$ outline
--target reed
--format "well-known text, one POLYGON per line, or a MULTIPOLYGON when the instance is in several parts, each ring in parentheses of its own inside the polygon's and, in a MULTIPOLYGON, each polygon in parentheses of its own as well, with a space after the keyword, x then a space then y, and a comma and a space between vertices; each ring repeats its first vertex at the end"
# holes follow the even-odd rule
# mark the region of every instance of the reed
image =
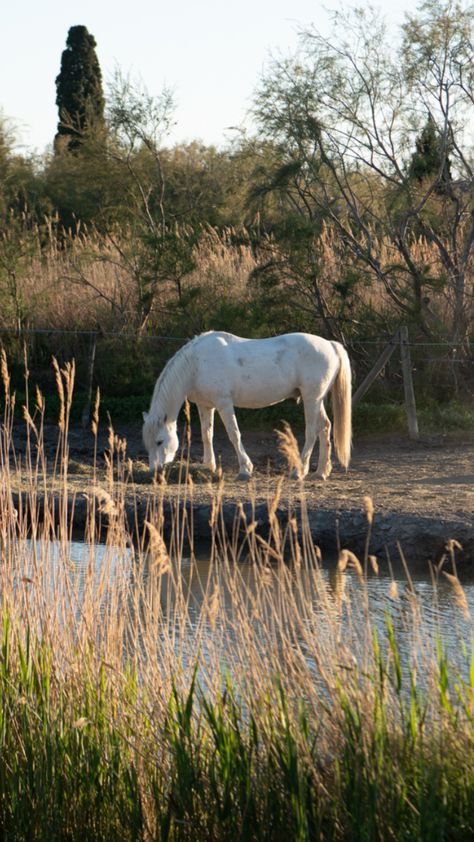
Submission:
MULTIPOLYGON (((140 262, 145 245, 129 228, 114 226, 106 234, 80 225, 75 237, 63 237, 60 248, 53 220, 47 219, 40 230, 25 220, 11 220, 0 245, 8 241, 9 274, 15 277, 14 288, 0 277, 0 328, 19 329, 23 326, 61 330, 88 330, 95 325, 103 331, 127 332, 138 326, 141 305, 140 262)), ((271 326, 279 318, 277 310, 271 308, 275 290, 279 290, 280 333, 295 327, 314 331, 314 323, 321 321, 321 313, 315 305, 311 278, 289 269, 285 249, 271 238, 262 241, 257 255, 251 245, 247 229, 217 229, 203 225, 197 233, 190 257, 190 267, 177 284, 171 268, 165 268, 150 291, 154 298, 153 316, 149 328, 154 333, 168 332, 180 306, 184 308, 184 321, 195 333, 207 328, 217 312, 222 321, 226 313, 243 307, 247 312, 252 305, 271 312, 271 326), (271 285, 266 294, 257 279, 271 268, 271 285), (285 324, 288 314, 285 308, 289 296, 291 317, 289 324, 285 324)), ((340 322, 347 339, 356 338, 362 323, 364 336, 373 329, 375 335, 390 333, 399 325, 400 314, 381 282, 356 263, 351 255, 341 249, 337 233, 325 224, 313 247, 318 269, 318 284, 328 317, 340 322)), ((444 285, 444 269, 437 254, 427 240, 419 237, 409 245, 409 259, 413 266, 421 266, 436 283, 429 283, 425 317, 432 337, 445 333, 446 320, 453 317, 452 290, 444 285)), ((395 287, 410 301, 413 295, 407 275, 398 264, 393 244, 373 231, 371 241, 381 266, 389 266, 395 287)), ((472 278, 466 277, 467 295, 472 294, 472 278)), ((263 331, 269 328, 263 311, 260 315, 263 331)), ((184 227, 179 233, 185 240, 188 233, 184 227)))
MULTIPOLYGON (((474 785, 473 764, 474 664, 470 642, 472 626, 454 564, 456 547, 450 544, 441 568, 433 568, 434 585, 448 563, 454 605, 459 606, 459 654, 448 661, 442 633, 428 634, 421 603, 408 575, 405 594, 392 587, 385 618, 376 621, 370 609, 370 575, 377 575, 378 560, 342 550, 338 564, 328 577, 306 526, 303 496, 296 500, 301 516, 291 512, 285 528, 276 519, 284 480, 268 502, 270 531, 263 539, 253 518, 240 509, 232 535, 226 533, 222 513, 225 478, 208 488, 214 502, 209 563, 201 566, 194 547, 188 435, 185 442, 171 535, 164 533, 163 505, 167 495, 166 479, 157 480, 149 496, 145 530, 138 534, 126 512, 134 498, 133 468, 124 442, 110 429, 105 464, 96 464, 91 479, 85 541, 86 563, 79 567, 70 556, 75 503, 68 482, 67 436, 73 368, 55 369, 58 388, 62 394, 57 455, 52 464, 42 448, 44 401, 39 393, 24 413, 29 434, 26 456, 16 453, 9 374, 3 359, 4 415, 0 446, 0 508, 2 624, 0 634, 0 823, 6 839, 276 840, 415 839, 470 839, 474 831, 474 785), (105 543, 98 544, 103 525, 107 526, 105 543)), ((96 402, 91 447, 96 448, 98 406, 96 402)), ((281 442, 294 462, 290 434, 281 442)), ((365 503, 369 528, 374 504, 365 503)))

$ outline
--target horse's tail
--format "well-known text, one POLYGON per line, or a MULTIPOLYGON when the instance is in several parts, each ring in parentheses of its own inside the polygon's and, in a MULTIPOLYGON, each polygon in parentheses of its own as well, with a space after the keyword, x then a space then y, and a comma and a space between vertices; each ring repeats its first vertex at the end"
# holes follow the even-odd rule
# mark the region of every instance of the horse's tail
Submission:
POLYGON ((333 426, 333 434, 335 450, 339 461, 343 467, 348 468, 350 460, 352 435, 352 397, 351 368, 348 355, 342 344, 336 341, 331 341, 339 359, 339 370, 332 388, 333 426))

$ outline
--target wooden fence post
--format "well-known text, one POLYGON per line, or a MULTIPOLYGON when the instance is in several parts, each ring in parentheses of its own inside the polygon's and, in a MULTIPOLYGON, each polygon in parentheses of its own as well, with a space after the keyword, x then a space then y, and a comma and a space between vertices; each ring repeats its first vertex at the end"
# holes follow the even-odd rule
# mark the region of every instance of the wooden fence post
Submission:
POLYGON ((83 429, 86 429, 89 422, 91 405, 93 384, 94 367, 95 361, 97 338, 97 334, 95 333, 91 335, 91 344, 88 369, 88 384, 86 401, 82 413, 81 420, 83 429))
POLYGON ((413 439, 418 439, 419 435, 414 388, 413 383, 408 331, 407 325, 400 328, 400 343, 401 361, 403 376, 404 391, 408 425, 409 437, 413 439))
POLYGON ((352 401, 352 407, 354 408, 360 401, 384 367, 399 344, 400 339, 399 334, 399 330, 397 330, 363 381, 359 386, 353 396, 352 401))

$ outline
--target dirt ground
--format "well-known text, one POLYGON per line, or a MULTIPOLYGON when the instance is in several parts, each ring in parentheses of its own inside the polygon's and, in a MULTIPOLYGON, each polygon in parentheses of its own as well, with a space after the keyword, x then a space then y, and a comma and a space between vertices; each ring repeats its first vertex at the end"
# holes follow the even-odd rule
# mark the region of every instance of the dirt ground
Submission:
MULTIPOLYGON (((460 435, 422 437, 416 443, 403 436, 355 437, 351 465, 346 473, 333 457, 333 471, 328 480, 322 481, 310 475, 304 480, 308 502, 318 507, 355 508, 362 505, 363 497, 369 494, 373 499, 375 508, 379 510, 428 515, 448 519, 454 516, 474 518, 474 436, 460 435)), ((278 451, 277 437, 274 432, 243 432, 244 445, 254 464, 254 478, 250 484, 235 481, 238 466, 234 450, 224 434, 217 434, 215 441, 216 456, 222 467, 225 479, 225 495, 230 499, 243 499, 251 493, 264 500, 272 493, 277 479, 285 470, 285 463, 278 451)), ((149 482, 146 473, 146 456, 139 432, 131 428, 116 431, 126 438, 129 452, 144 483, 149 482)), ((199 462, 202 453, 200 442, 196 440, 191 449, 191 459, 194 464, 199 462)), ((208 494, 207 483, 195 487, 195 494, 204 497, 208 494)), ((317 465, 317 447, 312 460, 312 469, 317 465)), ((291 489, 299 484, 288 481, 291 489)), ((70 455, 74 459, 74 447, 70 455)))
MULTIPOLYGON (((334 468, 328 480, 322 481, 309 475, 305 480, 304 491, 308 507, 318 519, 331 516, 351 520, 349 534, 353 540, 363 527, 357 513, 364 512, 364 495, 372 498, 379 524, 414 545, 417 531, 424 533, 426 547, 431 532, 437 531, 440 539, 460 538, 474 547, 474 432, 470 434, 422 436, 416 443, 401 435, 369 436, 356 435, 354 439, 351 465, 346 473, 333 458, 334 468)), ((279 478, 287 473, 283 458, 279 453, 276 432, 243 431, 244 445, 254 464, 254 478, 248 483, 236 481, 237 461, 232 447, 223 431, 215 431, 215 453, 224 475, 224 503, 253 500, 263 504, 272 499, 279 478)), ((143 500, 155 492, 147 467, 146 454, 141 439, 141 426, 117 425, 114 433, 127 442, 127 454, 132 459, 134 482, 128 485, 129 493, 143 500)), ((79 496, 90 489, 92 473, 93 436, 79 428, 72 428, 70 435, 70 486, 79 496)), ((210 474, 198 467, 203 450, 198 431, 191 447, 194 504, 199 507, 209 504, 217 487, 210 474)), ((300 483, 288 479, 283 485, 281 502, 295 503, 300 493, 300 483)), ((108 447, 108 436, 105 427, 100 431, 98 451, 99 472, 96 480, 101 483, 101 470, 105 469, 104 453, 108 447)), ((58 429, 52 426, 45 429, 46 453, 52 466, 58 429)), ((167 494, 171 499, 177 492, 175 467, 170 473, 167 494)), ((15 433, 15 448, 19 455, 25 447, 24 435, 19 428, 15 433)), ((313 471, 317 461, 317 447, 312 460, 313 471)), ((380 534, 379 545, 385 541, 385 535, 380 534)))
MULTIPOLYGON (((457 517, 473 519, 474 515, 474 435, 433 435, 414 442, 403 436, 355 437, 351 465, 347 472, 333 459, 333 471, 328 480, 322 481, 308 475, 305 486, 308 503, 316 507, 347 509, 362 507, 364 495, 371 495, 376 510, 381 511, 435 516, 447 520, 457 517)), ((236 482, 237 460, 232 447, 224 433, 217 433, 215 440, 215 453, 225 477, 225 498, 241 500, 253 495, 263 502, 272 494, 277 480, 285 470, 285 463, 278 451, 277 438, 274 432, 246 431, 243 435, 245 447, 254 464, 254 479, 249 483, 236 482)), ((151 492, 145 452, 141 439, 141 428, 117 425, 116 434, 126 440, 128 456, 133 460, 137 493, 151 492)), ((88 477, 87 467, 92 461, 92 439, 88 433, 76 428, 70 435, 71 479, 79 484, 88 477)), ((198 437, 191 445, 191 463, 196 466, 194 495, 198 501, 207 499, 210 493, 207 473, 199 470, 202 448, 198 437)), ((105 429, 99 439, 99 455, 108 448, 105 429)), ((296 493, 297 483, 289 481, 284 485, 284 494, 296 493)), ((317 459, 317 448, 311 462, 314 470, 317 459)), ((171 475, 170 494, 174 490, 171 475)), ((55 432, 53 427, 50 435, 54 440, 55 432)))

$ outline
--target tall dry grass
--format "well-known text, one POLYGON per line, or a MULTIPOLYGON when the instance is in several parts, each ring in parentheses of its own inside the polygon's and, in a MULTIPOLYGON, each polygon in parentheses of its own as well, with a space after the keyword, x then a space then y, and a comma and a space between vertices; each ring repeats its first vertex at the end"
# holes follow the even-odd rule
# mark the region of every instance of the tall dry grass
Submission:
MULTIPOLYGON (((140 279, 150 272, 143 254, 147 247, 135 239, 132 231, 112 231, 108 236, 93 230, 80 230, 60 247, 51 222, 40 236, 39 230, 15 229, 10 236, 14 243, 8 244, 11 272, 15 274, 15 289, 8 282, 8 275, 0 276, 0 294, 9 307, 1 307, 0 328, 16 329, 16 304, 20 304, 24 325, 32 328, 57 330, 98 329, 113 332, 134 332, 137 328, 143 292, 140 279)), ((228 229, 220 233, 208 226, 203 231, 190 256, 196 266, 179 282, 182 295, 193 289, 193 306, 196 310, 196 329, 199 329, 199 319, 219 302, 245 302, 251 293, 246 283, 256 264, 249 246, 233 244, 234 233, 228 229)), ((169 277, 157 271, 157 279, 153 287, 155 323, 166 322, 168 310, 177 302, 178 288, 171 271, 169 277)))
MULTIPOLYGON (((150 273, 150 255, 146 256, 147 245, 130 230, 112 230, 107 234, 79 228, 76 236, 59 244, 53 221, 48 219, 43 229, 15 226, 4 234, 0 243, 0 291, 4 304, 1 311, 0 327, 16 329, 19 311, 25 327, 63 330, 92 329, 115 332, 136 330, 139 323, 143 278, 150 273)), ((163 332, 163 326, 171 325, 178 301, 183 302, 194 332, 198 332, 217 306, 228 303, 247 307, 260 292, 253 276, 271 263, 274 281, 289 294, 299 322, 307 320, 309 330, 322 318, 315 297, 312 272, 301 275, 286 262, 287 257, 270 236, 257 255, 245 242, 247 233, 227 229, 221 232, 205 226, 190 254, 195 266, 177 281, 170 268, 169 275, 156 266, 156 282, 152 286, 154 301, 150 326, 154 333, 163 332)), ((324 303, 329 318, 340 320, 349 307, 356 331, 366 335, 365 318, 388 327, 400 317, 400 312, 381 281, 368 269, 355 264, 329 226, 325 226, 312 245, 320 298, 324 303), (341 296, 341 290, 350 275, 348 291, 341 296)), ((427 284, 422 297, 422 316, 431 331, 443 333, 454 312, 453 290, 445 282, 445 272, 438 255, 422 237, 409 247, 409 260, 418 267, 427 284)), ((396 251, 388 239, 377 238, 374 231, 372 242, 375 257, 388 273, 394 289, 409 304, 414 295, 409 275, 400 264, 396 251)), ((466 276, 466 303, 473 299, 474 293, 472 274, 466 276)))
MULTIPOLYGON (((417 839, 468 838, 474 828, 472 757, 474 690, 466 600, 455 570, 450 575, 464 638, 453 664, 449 662, 442 637, 427 632, 422 606, 407 570, 407 589, 402 596, 388 580, 392 609, 377 621, 370 607, 368 563, 376 576, 378 560, 344 550, 329 577, 309 531, 303 493, 298 514, 290 511, 286 527, 277 519, 282 483, 268 502, 268 534, 262 535, 254 518, 242 510, 230 536, 223 519, 224 480, 221 475, 212 489, 211 540, 205 565, 200 565, 193 539, 193 487, 186 448, 180 467, 181 477, 170 534, 165 532, 166 479, 157 480, 149 499, 144 531, 134 534, 129 502, 133 499, 133 468, 124 442, 110 429, 105 465, 96 467, 87 492, 88 513, 84 536, 85 564, 77 565, 71 557, 75 502, 68 483, 68 419, 75 368, 55 368, 60 404, 57 451, 51 465, 43 447, 44 403, 39 392, 24 409, 28 448, 22 457, 15 451, 12 396, 6 359, 2 358, 4 420, 0 439, 1 589, 4 628, 0 634, 0 821, 8 838, 20 839, 188 839, 417 839), (103 523, 108 527, 104 545, 97 544, 103 523)), ((282 435, 282 447, 292 464, 296 460, 291 430, 282 435)), ((372 522, 373 504, 366 500, 367 526, 372 522)), ((93 438, 97 437, 97 406, 93 422, 93 438)))

